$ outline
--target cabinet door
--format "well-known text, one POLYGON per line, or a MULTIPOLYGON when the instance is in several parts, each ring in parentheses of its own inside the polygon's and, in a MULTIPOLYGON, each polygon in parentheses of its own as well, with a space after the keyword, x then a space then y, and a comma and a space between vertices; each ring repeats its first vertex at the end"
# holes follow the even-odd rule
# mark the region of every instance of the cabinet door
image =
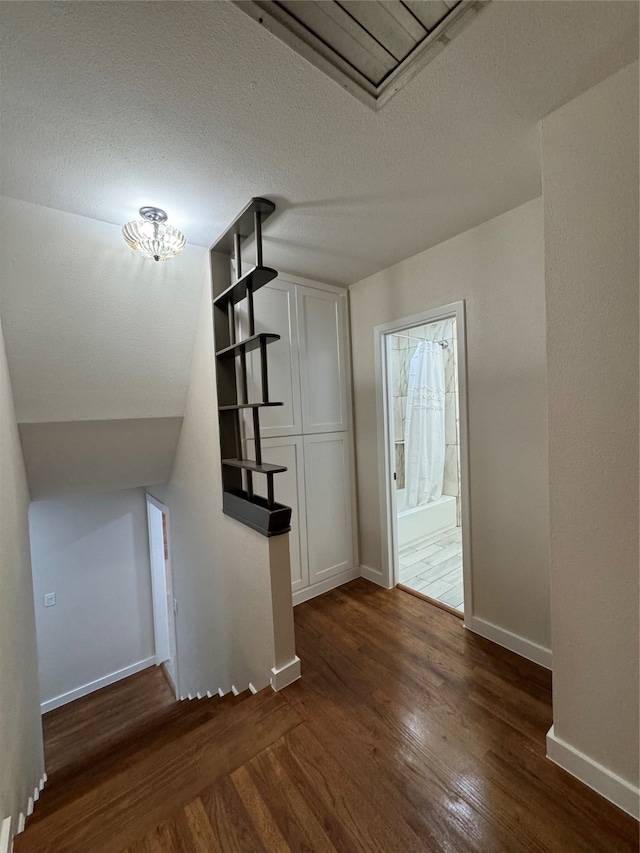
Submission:
MULTIPOLYGON (((280 335, 281 339, 267 346, 269 400, 283 402, 282 406, 261 409, 260 414, 261 436, 266 437, 301 434, 302 430, 295 284, 277 279, 256 292, 254 296, 255 333, 270 332, 280 335)), ((261 401, 261 368, 259 351, 253 351, 247 357, 249 402, 261 401)), ((236 306, 239 325, 239 333, 243 338, 249 335, 245 301, 236 306)), ((253 437, 253 425, 250 413, 244 412, 245 436, 253 437)))
POLYGON ((348 432, 304 436, 306 500, 309 565, 309 583, 313 584, 351 568, 353 564, 352 511, 350 494, 350 449, 348 432))
POLYGON ((297 290, 298 320, 298 336, 300 348, 300 371, 303 430, 305 434, 348 430, 346 382, 345 319, 345 296, 341 294, 298 285, 297 290))
MULTIPOLYGON (((263 460, 267 462, 281 464, 287 466, 287 471, 274 476, 275 500, 292 508, 290 543, 290 555, 293 592, 307 587, 309 583, 305 498, 303 448, 303 439, 299 436, 263 439, 261 443, 263 460)), ((266 477, 254 475, 254 488, 256 493, 266 497, 266 477)), ((254 449, 252 440, 247 442, 252 458, 254 449)))

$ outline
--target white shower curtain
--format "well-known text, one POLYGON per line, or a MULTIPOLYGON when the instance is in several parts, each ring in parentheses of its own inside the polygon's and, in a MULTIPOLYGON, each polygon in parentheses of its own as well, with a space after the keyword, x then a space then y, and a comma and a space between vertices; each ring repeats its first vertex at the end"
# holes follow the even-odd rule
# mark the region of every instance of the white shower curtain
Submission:
POLYGON ((438 499, 442 494, 444 474, 445 446, 445 383, 444 356, 440 344, 429 341, 419 342, 410 364, 404 436, 406 507, 414 507, 438 499))

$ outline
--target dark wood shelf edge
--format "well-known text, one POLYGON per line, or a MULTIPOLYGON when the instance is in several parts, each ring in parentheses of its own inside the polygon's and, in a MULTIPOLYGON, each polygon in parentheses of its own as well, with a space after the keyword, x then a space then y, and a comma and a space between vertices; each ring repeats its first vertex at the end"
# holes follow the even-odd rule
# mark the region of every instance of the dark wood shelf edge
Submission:
POLYGON ((235 282, 228 287, 224 291, 213 298, 213 304, 222 307, 231 301, 236 303, 245 298, 248 289, 250 286, 253 293, 277 277, 278 272, 272 268, 261 266, 260 267, 254 266, 244 274, 235 282))
POLYGON ((274 475, 278 473, 282 473, 287 471, 287 467, 270 463, 257 464, 254 460, 246 459, 234 459, 228 458, 222 460, 222 465, 232 467, 237 469, 250 471, 256 473, 267 475, 274 475))
POLYGON ((218 411, 238 411, 242 409, 249 409, 271 407, 275 407, 284 405, 284 402, 262 402, 258 403, 251 403, 227 405, 218 406, 218 411))
POLYGON ((270 537, 286 533, 291 530, 291 508, 277 503, 269 510, 266 500, 256 495, 251 500, 245 492, 239 494, 225 491, 223 495, 223 513, 236 520, 250 527, 265 536, 270 537))
POLYGON ((261 340, 264 340, 267 345, 281 339, 281 336, 274 333, 259 333, 257 334, 224 348, 216 352, 217 358, 234 356, 243 352, 249 352, 259 348, 261 344, 261 340))

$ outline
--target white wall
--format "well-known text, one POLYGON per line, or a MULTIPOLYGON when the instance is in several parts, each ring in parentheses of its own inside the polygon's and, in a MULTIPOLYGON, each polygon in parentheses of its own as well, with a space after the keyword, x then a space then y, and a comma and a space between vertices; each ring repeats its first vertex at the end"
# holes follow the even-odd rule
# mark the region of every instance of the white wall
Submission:
POLYGON ((381 557, 378 467, 377 463, 376 392, 374 365, 374 326, 462 299, 466 300, 470 453, 470 486, 474 616, 543 648, 550 648, 546 410, 544 269, 542 204, 539 198, 366 279, 350 288, 356 447, 362 565, 380 569, 381 557))
POLYGON ((550 115, 542 125, 546 266, 553 647, 554 663, 554 735, 568 747, 560 758, 567 765, 577 751, 637 788, 631 802, 637 811, 639 709, 638 702, 638 66, 636 62, 550 115))
POLYGON ((27 513, 29 497, 18 434, 1 324, 0 325, 0 824, 8 817, 12 817, 12 832, 17 831, 20 812, 26 814, 28 800, 44 774, 44 764, 39 703, 36 643, 27 513))
POLYGON ((48 710, 155 662, 146 501, 144 490, 136 489, 97 495, 62 496, 32 503, 29 513, 41 694, 44 709, 48 710), (44 607, 44 594, 53 592, 56 596, 56 606, 44 607))
POLYGON ((239 689, 246 689, 250 681, 257 689, 268 684, 278 653, 277 634, 291 626, 290 648, 293 655, 292 615, 288 551, 283 557, 281 548, 260 534, 222 514, 222 500, 214 346, 213 342, 211 290, 208 280, 204 285, 186 410, 171 478, 163 500, 169 509, 171 529, 170 547, 175 597, 178 601, 177 632, 179 692, 183 695, 230 689, 232 683, 239 689), (284 574, 287 578, 289 605, 283 608, 280 593, 276 593, 272 580, 284 574), (273 611, 279 605, 275 626, 273 611))
POLYGON ((164 264, 146 260, 126 246, 121 233, 121 226, 0 196, 0 268, 3 321, 19 423, 181 417, 184 411, 200 296, 201 270, 208 256, 203 247, 188 245, 182 255, 164 264))

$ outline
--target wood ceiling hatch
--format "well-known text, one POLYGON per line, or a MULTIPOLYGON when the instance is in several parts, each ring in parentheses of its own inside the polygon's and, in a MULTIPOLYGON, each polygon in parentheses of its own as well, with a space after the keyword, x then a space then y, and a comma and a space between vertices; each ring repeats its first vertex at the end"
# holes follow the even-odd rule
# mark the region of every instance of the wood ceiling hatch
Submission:
POLYGON ((376 111, 438 54, 489 0, 339 0, 234 0, 236 5, 364 103, 376 111))

